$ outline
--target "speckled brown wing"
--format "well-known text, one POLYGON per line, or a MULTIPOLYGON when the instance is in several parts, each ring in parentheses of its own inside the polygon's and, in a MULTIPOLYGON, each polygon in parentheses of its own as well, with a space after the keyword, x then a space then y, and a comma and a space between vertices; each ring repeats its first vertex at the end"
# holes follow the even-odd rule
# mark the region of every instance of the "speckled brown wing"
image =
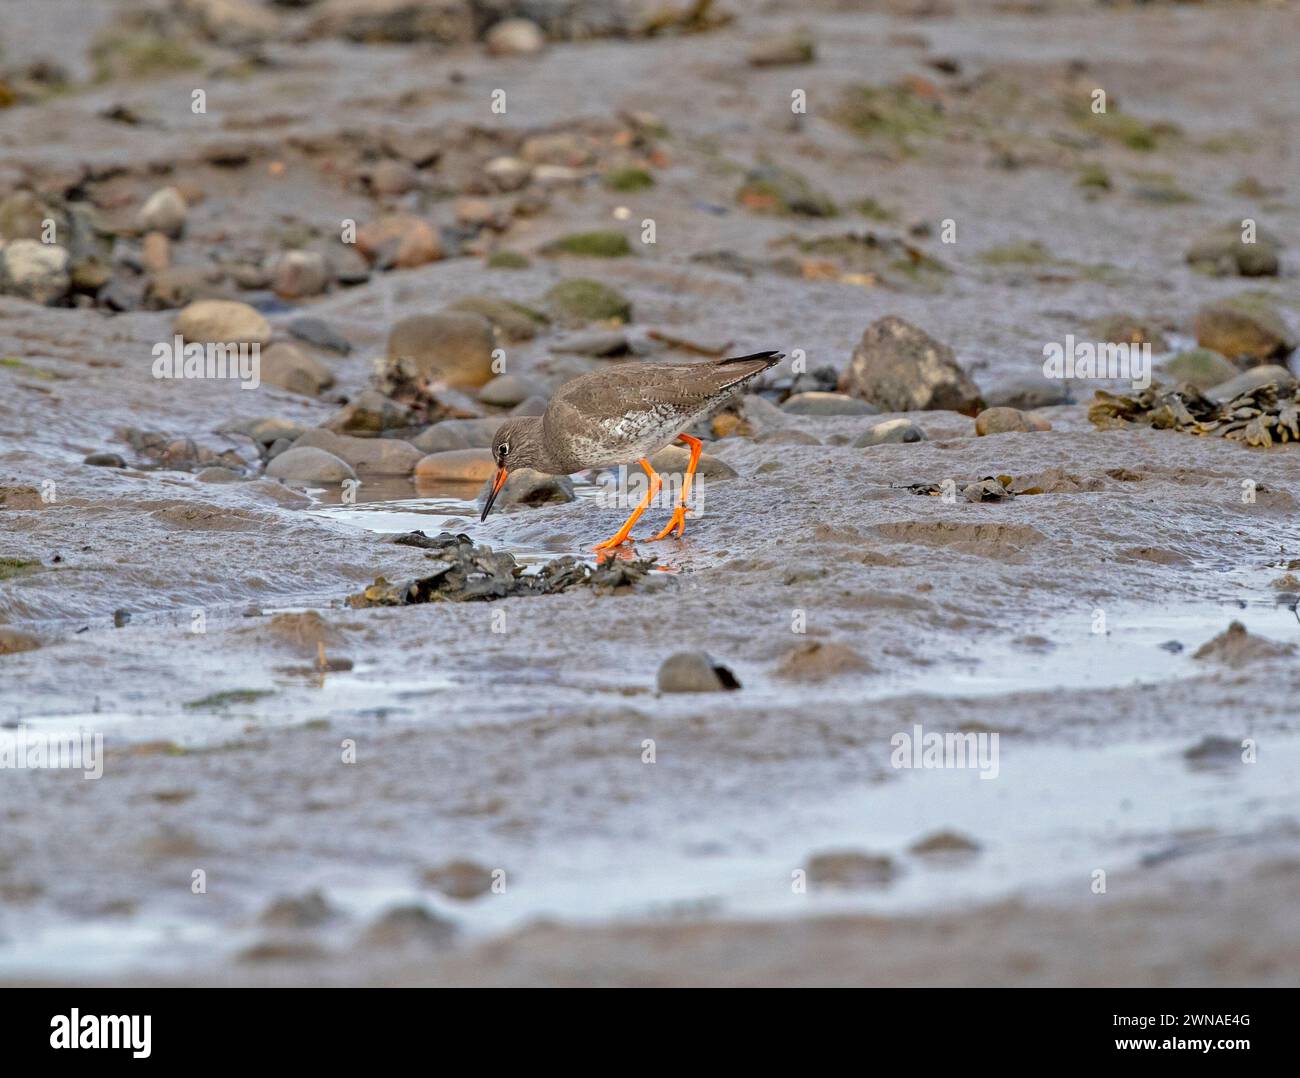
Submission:
POLYGON ((654 452, 724 403, 735 389, 780 361, 780 353, 768 352, 723 361, 686 365, 625 363, 582 376, 557 389, 546 411, 543 425, 548 455, 572 471, 629 462, 654 452))

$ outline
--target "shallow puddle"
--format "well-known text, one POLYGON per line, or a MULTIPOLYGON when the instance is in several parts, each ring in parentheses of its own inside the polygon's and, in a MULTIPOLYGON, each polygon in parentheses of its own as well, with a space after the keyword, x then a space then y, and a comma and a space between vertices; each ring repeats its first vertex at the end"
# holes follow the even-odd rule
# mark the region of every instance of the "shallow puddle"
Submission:
MULTIPOLYGON (((403 481, 404 490, 389 486, 361 487, 355 503, 340 502, 337 492, 312 491, 318 498, 317 504, 306 510, 307 515, 385 535, 406 533, 418 530, 432 537, 443 531, 462 532, 477 524, 481 508, 476 500, 479 484, 450 484, 435 488, 421 487, 418 497, 410 497, 411 485, 403 481)), ((591 560, 591 551, 515 543, 508 540, 488 543, 513 555, 520 564, 531 567, 560 556, 569 555, 591 560)), ((604 493, 598 485, 586 482, 574 482, 574 493, 579 499, 598 498, 604 493)))
POLYGON ((374 663, 359 663, 347 670, 318 670, 310 660, 272 669, 269 680, 248 678, 242 688, 185 701, 178 708, 170 706, 142 707, 134 711, 108 710, 46 714, 26 713, 0 723, 0 753, 13 750, 25 737, 51 740, 102 736, 107 750, 149 742, 166 742, 186 750, 210 749, 224 745, 244 745, 261 731, 324 722, 337 722, 344 727, 359 720, 391 719, 427 723, 432 704, 457 698, 456 679, 431 667, 410 678, 395 678, 374 663))
POLYGON ((1275 602, 1263 597, 1255 600, 1205 601, 1155 608, 1145 605, 1109 607, 1103 623, 1087 608, 1028 627, 1025 635, 992 643, 958 644, 938 669, 878 678, 875 695, 890 695, 907 690, 958 696, 1001 694, 1013 692, 1148 685, 1207 672, 1206 664, 1192 657, 1199 647, 1225 630, 1232 621, 1242 622, 1249 633, 1300 645, 1300 622, 1293 602, 1275 602))
POLYGON ((144 967, 155 971, 178 970, 191 967, 196 954, 211 948, 226 936, 219 925, 175 916, 102 920, 70 920, 51 924, 48 919, 33 921, 13 910, 0 924, 0 975, 44 978, 106 975, 123 970, 144 967))
POLYGON ((536 850, 536 857, 512 867, 517 883, 472 903, 452 902, 408 886, 358 888, 343 879, 318 881, 340 903, 362 918, 398 903, 417 902, 459 921, 471 933, 495 933, 547 916, 568 921, 691 915, 774 916, 847 911, 916 912, 996 899, 1041 886, 1086 897, 1098 870, 1106 873, 1112 891, 1151 861, 1166 860, 1223 844, 1260 840, 1300 825, 1294 779, 1300 772, 1300 738, 1262 738, 1255 764, 1235 758, 1211 767, 1193 766, 1183 755, 1188 744, 1167 742, 1082 749, 1039 744, 1002 744, 996 778, 984 779, 977 769, 912 770, 823 800, 814 797, 761 818, 721 816, 623 845, 596 841, 536 850), (848 850, 889 857, 896 876, 885 886, 841 889, 809 881, 805 892, 796 891, 792 874, 806 866, 811 853, 848 850), (954 858, 911 854, 908 847, 925 837, 942 831, 957 831, 979 846, 973 853, 954 858))
MULTIPOLYGON (((951 909, 1045 887, 1062 897, 1089 897, 1103 872, 1107 893, 1120 893, 1150 864, 1294 832, 1299 823, 1294 780, 1300 772, 1300 737, 1264 736, 1257 745, 1257 762, 1243 763, 1237 750, 1241 731, 1225 720, 1226 752, 1207 765, 1188 760, 1186 741, 1081 748, 1004 740, 997 750, 995 778, 973 768, 898 770, 887 779, 784 805, 761 817, 724 811, 684 826, 639 831, 635 841, 592 840, 510 850, 506 891, 459 903, 410 885, 407 872, 368 870, 364 884, 345 866, 308 873, 284 884, 293 894, 319 887, 346 916, 312 938, 324 950, 348 948, 369 921, 395 905, 418 904, 456 921, 465 940, 515 929, 539 918, 598 923, 612 918, 777 917, 848 912, 907 913, 951 909), (893 878, 878 886, 839 887, 809 879, 804 891, 796 883, 815 853, 850 850, 888 859, 893 878), (915 842, 939 832, 957 832, 976 845, 974 851, 955 858, 912 853, 915 842)), ((214 947, 226 958, 268 935, 254 926, 217 926, 150 911, 119 919, 37 924, 11 906, 0 928, 0 975, 102 974, 130 967, 164 971, 212 960, 214 947)))

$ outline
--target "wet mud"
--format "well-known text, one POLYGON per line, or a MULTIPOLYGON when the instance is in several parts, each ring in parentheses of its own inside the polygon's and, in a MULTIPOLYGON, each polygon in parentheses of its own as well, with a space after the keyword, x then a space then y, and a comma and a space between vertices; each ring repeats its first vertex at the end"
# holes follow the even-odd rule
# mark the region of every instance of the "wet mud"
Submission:
MULTIPOLYGON (((28 735, 103 734, 102 778, 69 769, 0 768, 0 982, 209 984, 1294 984, 1300 807, 1295 799, 1300 465, 1288 389, 1142 394, 1124 381, 1049 383, 1042 348, 1116 315, 1163 339, 1155 370, 1196 344, 1198 311, 1249 290, 1294 334, 1300 323, 1294 14, 1274 5, 890 4, 735 5, 725 25, 645 27, 621 4, 580 5, 601 25, 555 27, 539 55, 493 55, 473 22, 406 45, 296 11, 215 39, 187 22, 144 23, 187 68, 124 71, 159 55, 148 39, 107 47, 119 5, 95 0, 57 24, 22 0, 3 30, 0 196, 29 191, 56 217, 87 201, 123 240, 116 259, 95 230, 63 301, 0 294, 0 758, 28 735), (465 388, 367 413, 394 323, 468 301, 490 315, 509 370, 539 393, 601 364, 773 349, 802 354, 710 426, 703 506, 679 540, 651 543, 670 507, 651 508, 626 559, 598 563, 590 549, 624 518, 580 476, 572 498, 477 518, 480 478, 450 483, 382 472, 393 450, 358 457, 356 489, 266 475, 276 441, 363 414, 375 445, 510 413, 465 388), (843 412, 841 382, 869 325, 893 315, 947 346, 983 399, 1035 419, 980 436, 971 409, 843 412), (150 350, 171 338, 182 300, 245 301, 310 359, 286 385, 154 378, 150 350), (135 214, 164 185, 189 193, 169 275, 148 270, 135 214), (1200 240, 1247 215, 1279 240, 1276 274, 1200 240), (660 691, 666 659, 704 654, 741 686, 730 691, 660 691), (896 738, 960 737, 982 767, 902 766, 896 738), (384 224, 360 262, 339 252, 338 226, 418 216, 430 231, 384 224), (307 263, 286 250, 339 260, 323 292, 293 296, 307 263), (772 63, 773 42, 801 29, 816 43, 812 62, 772 63), (62 56, 70 84, 56 92, 26 60, 62 56), (898 418, 920 433, 877 442, 870 431, 898 418), (1086 108, 1094 86, 1116 103, 1108 124, 1086 108), (189 110, 196 80, 209 90, 206 116, 189 110)), ((1224 357, 1238 374, 1295 356, 1224 357)), ((447 445, 473 454, 479 429, 462 425, 447 445)))

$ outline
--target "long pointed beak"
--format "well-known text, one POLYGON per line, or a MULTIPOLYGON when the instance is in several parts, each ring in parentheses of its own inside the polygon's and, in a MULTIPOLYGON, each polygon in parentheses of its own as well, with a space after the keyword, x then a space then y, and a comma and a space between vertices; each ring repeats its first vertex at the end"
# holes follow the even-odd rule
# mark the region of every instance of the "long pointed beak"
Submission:
POLYGON ((482 511, 480 522, 485 521, 490 512, 498 494, 507 479, 508 472, 506 468, 499 466, 497 469, 492 488, 482 511))

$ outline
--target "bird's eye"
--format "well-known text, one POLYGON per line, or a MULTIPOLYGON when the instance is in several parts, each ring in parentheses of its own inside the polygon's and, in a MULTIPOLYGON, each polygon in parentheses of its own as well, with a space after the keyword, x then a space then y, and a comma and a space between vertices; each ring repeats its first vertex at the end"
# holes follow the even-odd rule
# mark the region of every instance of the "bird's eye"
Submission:
POLYGON ((507 455, 509 451, 509 443, 502 443, 499 448, 499 455, 503 457, 507 455))

